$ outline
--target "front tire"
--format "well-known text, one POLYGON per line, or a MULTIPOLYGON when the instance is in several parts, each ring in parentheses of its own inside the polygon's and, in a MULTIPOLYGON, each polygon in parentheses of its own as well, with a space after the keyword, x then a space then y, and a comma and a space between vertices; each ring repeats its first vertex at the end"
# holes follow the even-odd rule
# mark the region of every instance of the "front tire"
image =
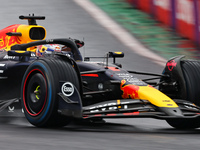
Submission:
POLYGON ((58 113, 58 99, 59 85, 59 81, 66 81, 70 82, 80 91, 79 81, 75 70, 72 65, 65 61, 61 59, 57 58, 43 58, 34 61, 27 69, 24 75, 22 82, 21 99, 22 97, 21 104, 25 115, 28 121, 32 124, 39 127, 51 127, 64 126, 68 124, 71 120, 69 117, 63 116, 58 113))
POLYGON ((200 106, 200 83, 199 85, 200 81, 200 63, 199 61, 191 60, 184 60, 186 61, 182 61, 182 69, 185 80, 187 92, 187 97, 186 99, 191 102, 195 103, 196 105, 200 106))
MULTIPOLYGON (((186 99, 186 100, 191 102, 198 106, 200 106, 200 83, 199 85, 200 79, 200 61, 194 60, 182 60, 181 63, 181 67, 185 83, 186 87, 186 94, 182 92, 182 94, 180 91, 178 99, 179 98, 183 96, 181 95, 187 95, 182 99, 186 99)), ((200 126, 200 119, 198 118, 194 118, 196 119, 189 119, 191 120, 185 119, 168 119, 167 122, 170 125, 175 128, 180 129, 190 129, 199 128, 200 126)), ((181 91, 181 89, 178 90, 181 91)), ((178 87, 181 88, 183 87, 178 87)))
POLYGON ((196 119, 189 119, 191 120, 185 119, 170 119, 166 120, 169 125, 177 129, 194 129, 200 127, 200 122, 199 118, 194 118, 196 119))

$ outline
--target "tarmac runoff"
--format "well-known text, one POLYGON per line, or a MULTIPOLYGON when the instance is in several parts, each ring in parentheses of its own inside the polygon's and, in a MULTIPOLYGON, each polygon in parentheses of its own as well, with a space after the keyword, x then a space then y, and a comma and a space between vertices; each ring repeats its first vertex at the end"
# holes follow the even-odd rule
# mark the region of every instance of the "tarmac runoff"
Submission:
POLYGON ((75 2, 85 10, 99 23, 104 27, 120 41, 126 46, 128 47, 134 52, 139 55, 150 59, 157 64, 163 66, 165 66, 167 60, 164 58, 154 53, 143 45, 132 35, 128 32, 111 18, 104 12, 94 4, 88 0, 74 0, 74 2, 75 2), (116 32, 117 31, 119 32, 116 32))

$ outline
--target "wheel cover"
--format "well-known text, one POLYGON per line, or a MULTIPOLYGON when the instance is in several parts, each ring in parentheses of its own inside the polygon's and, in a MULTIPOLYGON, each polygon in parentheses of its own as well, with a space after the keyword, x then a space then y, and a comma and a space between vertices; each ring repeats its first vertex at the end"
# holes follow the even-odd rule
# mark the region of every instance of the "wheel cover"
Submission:
POLYGON ((24 106, 26 110, 27 113, 32 116, 37 116, 42 112, 45 107, 47 100, 47 85, 46 78, 42 71, 38 69, 34 69, 30 71, 25 80, 23 87, 23 100, 24 106), (42 78, 35 77, 42 81, 44 82, 35 81, 37 82, 32 81, 31 83, 31 77, 28 83, 28 80, 30 76, 30 75, 35 76, 33 75, 37 73, 40 73, 42 77, 42 78), (45 83, 44 85, 42 84, 43 82, 45 83))

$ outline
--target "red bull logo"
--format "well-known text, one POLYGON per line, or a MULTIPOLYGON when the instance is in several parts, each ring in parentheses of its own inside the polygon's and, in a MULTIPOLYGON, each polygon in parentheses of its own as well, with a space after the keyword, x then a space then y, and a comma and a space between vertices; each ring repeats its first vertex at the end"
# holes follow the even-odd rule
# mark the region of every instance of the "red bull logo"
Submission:
POLYGON ((14 25, 10 26, 1 30, 0 33, 0 49, 7 49, 5 50, 10 49, 8 48, 15 44, 20 44, 21 42, 20 38, 17 36, 10 36, 6 35, 6 33, 11 32, 17 32, 17 27, 18 29, 19 25, 14 25))
POLYGON ((125 82, 126 84, 126 80, 122 80, 121 82, 120 89, 123 91, 122 98, 126 99, 131 98, 131 99, 135 99, 139 98, 138 92, 139 88, 140 87, 135 85, 129 84, 126 85, 125 82))

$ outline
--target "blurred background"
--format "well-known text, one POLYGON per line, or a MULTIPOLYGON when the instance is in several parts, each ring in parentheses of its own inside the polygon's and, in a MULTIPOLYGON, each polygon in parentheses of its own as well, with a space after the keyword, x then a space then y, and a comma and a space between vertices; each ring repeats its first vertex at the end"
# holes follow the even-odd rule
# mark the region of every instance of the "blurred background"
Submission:
POLYGON ((185 55, 189 58, 199 59, 200 39, 200 0, 130 0, 118 1, 117 4, 115 0, 104 0, 100 1, 96 0, 91 0, 96 4, 112 17, 115 20, 141 41, 143 44, 156 53, 157 53, 167 59, 176 55, 185 55))

